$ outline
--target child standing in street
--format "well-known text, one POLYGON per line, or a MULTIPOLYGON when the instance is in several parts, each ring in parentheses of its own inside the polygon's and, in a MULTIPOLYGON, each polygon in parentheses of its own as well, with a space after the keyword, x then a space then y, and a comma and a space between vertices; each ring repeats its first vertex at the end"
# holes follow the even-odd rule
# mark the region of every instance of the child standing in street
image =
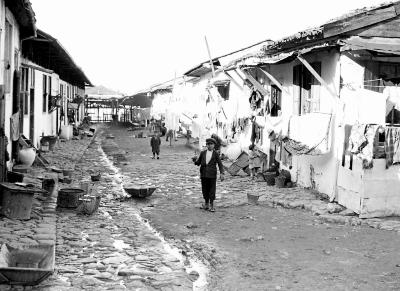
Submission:
POLYGON ((255 148, 254 144, 251 144, 249 147, 249 165, 251 180, 255 180, 254 179, 258 172, 258 170, 261 166, 261 160, 260 155, 255 148))
POLYGON ((200 175, 202 188, 202 192, 205 203, 201 205, 201 209, 208 210, 215 212, 214 204, 216 188, 217 172, 217 164, 220 172, 220 178, 222 182, 224 179, 224 169, 218 153, 216 153, 214 149, 216 142, 214 138, 207 138, 206 143, 207 149, 201 152, 198 158, 194 157, 193 160, 195 165, 200 166, 200 175))
POLYGON ((153 155, 152 159, 155 159, 156 154, 157 155, 157 159, 159 159, 159 155, 160 151, 161 140, 159 136, 159 134, 154 134, 151 139, 150 142, 150 143, 152 150, 153 155))

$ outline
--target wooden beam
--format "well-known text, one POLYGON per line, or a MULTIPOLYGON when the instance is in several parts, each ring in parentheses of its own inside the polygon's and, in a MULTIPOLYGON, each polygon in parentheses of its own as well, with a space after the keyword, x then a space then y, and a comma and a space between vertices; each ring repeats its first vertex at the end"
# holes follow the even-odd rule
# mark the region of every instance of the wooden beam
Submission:
POLYGON ((224 71, 223 71, 225 75, 227 75, 230 80, 234 83, 236 83, 234 84, 240 88, 244 87, 238 83, 228 72, 224 71))
POLYGON ((332 96, 332 97, 337 98, 338 96, 338 94, 328 86, 328 84, 322 78, 314 69, 304 58, 299 55, 297 57, 302 64, 303 62, 303 64, 317 80, 325 87, 332 96))
POLYGON ((255 78, 248 72, 244 70, 242 71, 248 79, 256 88, 261 93, 266 96, 270 96, 270 94, 255 78))
POLYGON ((242 74, 244 73, 240 71, 239 68, 236 68, 234 71, 240 78, 243 82, 245 82, 245 78, 243 78, 242 74))
POLYGON ((213 61, 211 57, 211 55, 208 43, 206 36, 205 37, 205 41, 209 57, 210 61, 211 71, 212 69, 212 74, 213 78, 215 77, 215 73, 213 61))
POLYGON ((281 83, 268 72, 260 68, 257 68, 272 81, 282 92, 285 91, 285 90, 281 83))
POLYGON ((358 29, 378 23, 396 17, 398 8, 392 5, 391 6, 363 12, 359 14, 340 20, 327 24, 323 26, 323 34, 325 38, 334 36, 358 29))

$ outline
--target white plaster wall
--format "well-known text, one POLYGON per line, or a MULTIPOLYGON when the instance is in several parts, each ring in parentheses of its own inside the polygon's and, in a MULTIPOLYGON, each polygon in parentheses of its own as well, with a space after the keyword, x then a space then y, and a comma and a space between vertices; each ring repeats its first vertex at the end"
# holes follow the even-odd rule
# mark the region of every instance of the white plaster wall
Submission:
MULTIPOLYGON (((336 121, 334 118, 331 123, 331 149, 329 153, 324 155, 318 156, 301 155, 292 157, 292 169, 289 169, 292 176, 292 180, 296 181, 300 186, 307 187, 311 187, 330 196, 335 196, 336 177, 338 160, 337 155, 337 136, 335 135, 336 121)), ((294 61, 288 64, 276 65, 270 65, 271 74, 283 85, 284 89, 282 93, 282 116, 284 120, 282 130, 282 134, 287 133, 287 121, 293 113, 293 67, 299 63, 299 61, 294 61)), ((339 53, 335 51, 311 54, 304 57, 308 62, 321 61, 321 76, 332 90, 339 92, 340 76, 339 53)), ((321 85, 320 94, 320 111, 329 113, 335 104, 328 90, 321 85)), ((313 134, 312 128, 307 134, 313 134)), ((307 118, 306 114, 303 118, 307 118)))
MULTIPOLYGON (((10 118, 12 114, 12 98, 13 90, 12 86, 13 74, 16 67, 18 69, 19 64, 14 64, 14 55, 16 51, 19 55, 20 41, 19 26, 12 13, 4 5, 4 1, 2 1, 1 30, 2 28, 1 38, 1 42, 2 46, 0 50, 1 52, 1 64, 4 69, 5 65, 4 54, 5 32, 5 18, 9 21, 13 28, 12 35, 12 51, 10 72, 11 72, 10 88, 10 92, 5 95, 5 135, 10 138, 10 118)), ((3 70, 0 70, 0 78, 1 82, 4 82, 4 75, 3 70)), ((8 148, 8 152, 11 153, 11 142, 9 142, 8 148)))
POLYGON ((361 202, 360 217, 366 218, 370 217, 393 216, 400 216, 400 165, 394 165, 386 169, 386 163, 385 159, 374 159, 374 165, 372 169, 364 170, 364 174, 362 178, 364 191, 361 202))
MULTIPOLYGON (((348 169, 349 162, 348 161, 349 157, 347 156, 346 167, 339 166, 338 181, 338 190, 337 197, 340 204, 360 214, 362 218, 389 216, 396 216, 400 215, 400 165, 394 165, 386 169, 385 164, 385 159, 373 159, 373 169, 362 169, 361 160, 355 156, 353 160, 353 170, 348 169)), ((364 79, 364 67, 355 62, 345 53, 340 57, 341 67, 341 75, 344 84, 353 88, 362 88, 364 79)), ((342 103, 341 107, 347 105, 342 103)), ((343 128, 339 126, 339 131, 343 128)), ((343 141, 343 134, 341 136, 343 141)))

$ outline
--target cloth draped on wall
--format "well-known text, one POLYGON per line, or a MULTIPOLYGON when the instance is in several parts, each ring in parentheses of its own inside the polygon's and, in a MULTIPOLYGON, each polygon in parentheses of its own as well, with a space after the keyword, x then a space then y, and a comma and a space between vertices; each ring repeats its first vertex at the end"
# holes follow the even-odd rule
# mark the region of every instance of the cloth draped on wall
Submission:
POLYGON ((20 125, 19 127, 20 119, 20 111, 19 111, 15 113, 10 117, 11 133, 11 139, 12 141, 16 141, 19 139, 20 135, 20 125))
POLYGON ((292 165, 292 155, 284 145, 283 143, 281 146, 281 153, 280 157, 281 163, 285 166, 291 167, 292 165))
POLYGON ((325 153, 321 152, 322 151, 315 147, 310 147, 307 145, 287 137, 283 137, 282 139, 282 143, 285 149, 292 155, 321 155, 325 153))
POLYGON ((400 163, 400 128, 396 127, 386 127, 385 132, 385 144, 384 144, 386 160, 386 168, 388 168, 392 165, 396 163, 400 163))
POLYGON ((339 117, 343 124, 353 124, 357 123, 362 124, 385 124, 386 98, 383 93, 376 92, 366 89, 356 88, 358 89, 351 89, 344 86, 340 94, 340 99, 343 109, 339 111, 339 115, 343 115, 339 117))
POLYGON ((374 140, 377 134, 377 130, 379 129, 380 125, 372 124, 356 124, 353 125, 349 139, 349 148, 350 152, 354 154, 362 160, 363 168, 365 169, 369 169, 373 167, 373 152, 374 140))
POLYGON ((383 95, 386 97, 386 115, 385 113, 387 123, 399 123, 400 121, 400 87, 394 86, 386 86, 383 91, 383 95))
POLYGON ((318 113, 310 113, 299 116, 292 116, 289 121, 287 134, 290 141, 288 146, 292 149, 293 153, 301 154, 320 155, 328 153, 330 151, 331 141, 331 136, 332 114, 318 113))

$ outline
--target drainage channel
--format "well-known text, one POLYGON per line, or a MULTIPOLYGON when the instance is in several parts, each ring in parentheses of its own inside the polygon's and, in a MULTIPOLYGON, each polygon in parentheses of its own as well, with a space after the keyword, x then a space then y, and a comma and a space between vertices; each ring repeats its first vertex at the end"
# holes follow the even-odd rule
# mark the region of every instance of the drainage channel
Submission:
MULTIPOLYGON (((189 262, 189 266, 185 267, 185 269, 188 274, 193 271, 197 272, 199 276, 196 281, 193 282, 193 290, 198 291, 207 290, 207 276, 209 271, 207 266, 204 264, 197 258, 193 256, 187 257, 184 256, 179 248, 171 245, 168 241, 166 241, 162 234, 152 227, 148 221, 141 216, 139 210, 131 208, 135 210, 133 213, 140 223, 141 223, 157 237, 160 241, 165 251, 169 254, 173 256, 177 259, 183 264, 187 259, 189 262)), ((125 191, 122 186, 123 176, 118 168, 114 166, 103 150, 100 145, 99 149, 101 154, 101 160, 105 162, 110 169, 114 172, 113 179, 113 185, 117 187, 121 192, 128 196, 129 196, 125 191)), ((127 245, 121 240, 115 240, 115 248, 125 248, 127 245)), ((110 216, 107 212, 106 215, 110 216)))

